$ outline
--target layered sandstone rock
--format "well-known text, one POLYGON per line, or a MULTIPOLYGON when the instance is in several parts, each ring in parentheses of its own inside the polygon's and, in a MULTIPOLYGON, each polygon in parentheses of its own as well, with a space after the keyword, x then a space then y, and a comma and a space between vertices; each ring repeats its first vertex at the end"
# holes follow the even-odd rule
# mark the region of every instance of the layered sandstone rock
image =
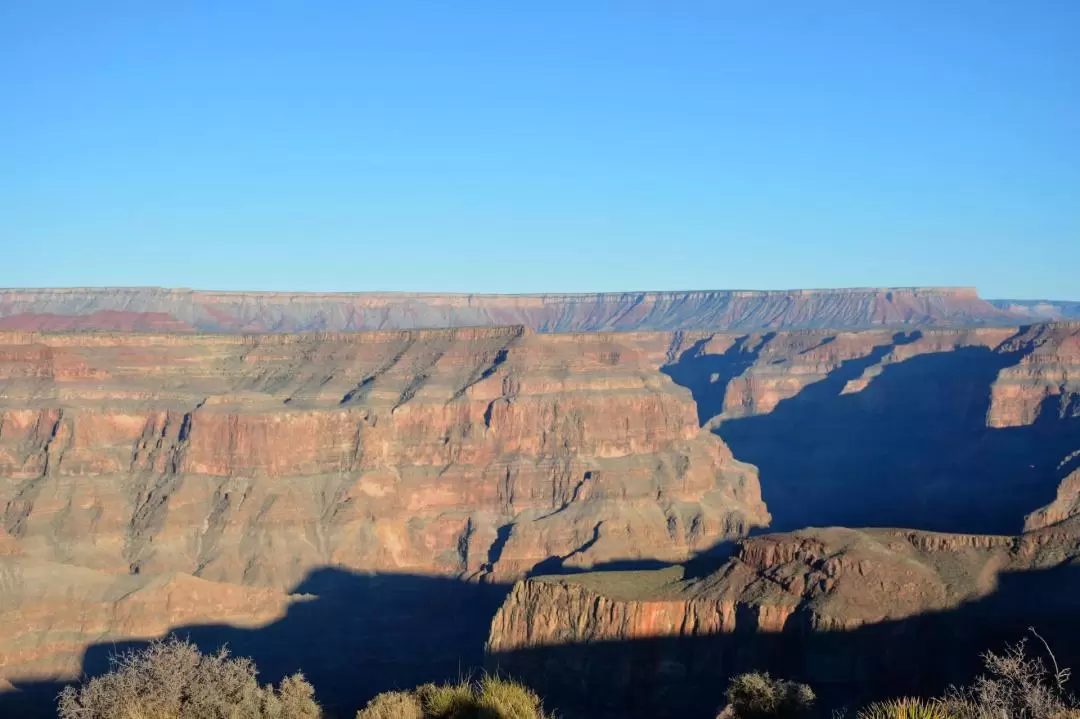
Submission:
MULTIPOLYGON (((281 671, 323 671, 366 646, 385 658, 383 689, 405 675, 426 633, 450 624, 437 615, 443 606, 482 607, 473 591, 536 572, 575 571, 615 562, 681 562, 776 520, 787 529, 826 522, 841 512, 855 524, 981 529, 989 521, 1046 528, 1032 550, 1047 567, 1066 551, 1076 500, 1078 324, 1008 328, 536 334, 522 327, 312 334, 0 333, 0 555, 23 568, 23 587, 0 617, 0 676, 18 684, 34 676, 71 677, 87 645, 158 634, 169 626, 235 625, 245 613, 260 627, 240 638, 272 637, 276 647, 312 638, 302 665, 278 660, 281 671), (416 628, 416 644, 399 633, 381 643, 363 623, 371 616, 393 616, 393 626, 416 628), (331 603, 300 603, 289 591, 335 594, 334 583, 359 587, 331 603), (394 572, 401 597, 368 574, 394 572), (70 572, 72 579, 52 585, 49 575, 70 572), (353 598, 395 597, 373 606, 353 598), (324 642, 352 636, 331 653, 324 642), (123 603, 138 596, 150 612, 123 603), (328 567, 332 580, 312 583, 328 567)), ((678 569, 654 575, 522 584, 497 621, 496 653, 527 654, 537 647, 669 640, 860 631, 985 598, 1003 570, 1028 562, 1001 540, 923 534, 831 531, 747 542, 726 575, 684 582, 678 569)), ((737 651, 702 648, 700 659, 649 665, 613 647, 615 666, 647 667, 641 686, 670 670, 710 682, 757 651, 739 639, 737 651)), ((447 637, 439 666, 457 671, 456 638, 447 637)), ((590 658, 559 656, 559 666, 594 666, 590 658)), ((354 678, 332 675, 343 694, 355 689, 354 678)), ((648 644, 646 652, 664 658, 669 649, 648 644)), ((842 656, 817 648, 807 656, 842 656)))
POLYGON ((861 391, 890 366, 924 355, 952 352, 961 348, 982 348, 1002 357, 1013 366, 994 378, 987 426, 1002 427, 1030 425, 1038 416, 1045 399, 1055 397, 1063 407, 1062 412, 1072 415, 1080 380, 1080 324, 1067 322, 1029 326, 971 329, 919 329, 907 331, 873 330, 842 332, 822 330, 740 333, 679 333, 671 349, 672 358, 665 369, 677 382, 693 388, 700 406, 703 398, 712 411, 701 420, 715 422, 771 412, 779 403, 797 395, 809 386, 821 382, 846 364, 856 367, 858 372, 844 382, 843 395, 861 391), (709 394, 717 395, 722 401, 710 400, 709 394))
POLYGON ((1044 593, 1050 587, 1066 593, 1076 587, 1077 539, 1080 527, 1072 521, 1018 537, 943 534, 896 530, 821 529, 743 540, 730 560, 703 577, 684 577, 681 568, 625 573, 598 573, 529 579, 518 583, 494 618, 488 644, 490 665, 535 683, 573 716, 619 716, 629 712, 662 717, 697 714, 720 701, 725 680, 739 671, 768 670, 812 683, 821 695, 853 701, 897 691, 940 690, 944 683, 971 668, 979 651, 1002 637, 1015 641, 1027 625, 1076 627, 1069 602, 1044 593))
POLYGON ((1022 353, 1020 361, 1006 369, 1000 374, 993 388, 991 414, 987 421, 993 427, 1013 427, 1033 424, 1041 418, 1050 421, 1080 416, 1080 323, 1073 322, 1031 326, 1010 339, 1001 350, 1022 353))
MULTIPOLYGON (((735 460, 719 438, 699 430, 689 393, 655 370, 647 355, 664 352, 660 338, 643 339, 645 351, 619 336, 539 336, 514 327, 337 335, 206 336, 103 334, 49 335, 0 334, 0 552, 26 563, 58 564, 119 577, 191 576, 221 584, 289 591, 319 566, 486 579, 517 578, 540 563, 578 567, 641 558, 677 561, 768 522, 753 469, 735 460)), ((4 630, 38 637, 40 658, 24 665, 24 652, 0 656, 0 674, 23 676, 54 659, 58 671, 75 663, 80 642, 56 643, 47 614, 37 613, 37 622, 4 630)), ((152 634, 185 619, 179 615, 139 627, 121 621, 87 635, 152 634)), ((20 617, 15 607, 0 623, 20 617)))
POLYGON ((0 289, 0 329, 165 329, 163 321, 204 331, 244 332, 257 331, 284 332, 402 329, 519 324, 543 332, 820 327, 1011 324, 1028 317, 992 306, 970 288, 866 288, 833 290, 652 292, 526 295, 441 295, 437 294, 218 292, 155 288, 0 289))
POLYGON ((685 579, 679 566, 656 571, 589 573, 576 575, 538 577, 518 582, 494 619, 488 649, 496 653, 543 645, 559 645, 580 641, 617 640, 740 632, 780 632, 791 629, 791 621, 818 631, 849 630, 864 625, 946 609, 992 592, 1001 571, 1032 568, 1040 536, 1027 537, 1022 541, 1004 536, 947 534, 900 530, 828 528, 757 537, 740 541, 732 558, 704 578, 685 579))

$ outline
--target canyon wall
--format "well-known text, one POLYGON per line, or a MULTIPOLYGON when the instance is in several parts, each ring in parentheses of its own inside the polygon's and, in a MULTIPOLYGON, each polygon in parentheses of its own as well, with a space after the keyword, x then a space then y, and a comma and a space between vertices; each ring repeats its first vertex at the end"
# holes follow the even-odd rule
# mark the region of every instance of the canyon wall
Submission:
POLYGON ((1065 641, 1080 630, 1069 596, 1080 587, 1080 464, 1080 323, 1063 323, 1007 329, 722 334, 690 333, 677 337, 661 370, 694 393, 701 427, 721 436, 737 456, 758 465, 763 495, 777 527, 796 531, 741 540, 728 560, 720 554, 678 567, 629 572, 597 572, 519 581, 494 619, 489 639, 489 665, 533 682, 570 716, 705 716, 719 703, 726 678, 737 672, 763 669, 811 683, 828 702, 858 702, 888 695, 940 691, 946 682, 969 680, 981 651, 1021 637, 1030 624, 1065 641), (831 524, 868 525, 877 529, 800 529, 831 524))
MULTIPOLYGON (((707 331, 537 334, 524 327, 291 334, 0 332, 0 678, 17 687, 101 669, 115 642, 180 630, 211 646, 223 641, 255 657, 269 679, 303 668, 328 701, 346 714, 375 690, 450 676, 479 662, 492 615, 513 582, 525 576, 677 563, 714 567, 750 530, 840 524, 982 533, 1058 532, 1080 509, 1077 463, 1080 452, 1080 323, 1011 327, 719 332, 707 331)), ((739 577, 766 576, 792 591, 749 602, 767 583, 757 580, 706 591, 717 578, 689 583, 681 568, 605 576, 599 594, 577 577, 559 597, 544 582, 518 585, 496 624, 495 655, 529 656, 557 640, 574 653, 565 666, 593 666, 595 646, 609 647, 633 678, 686 639, 808 632, 811 638, 908 621, 916 611, 954 612, 959 601, 982 602, 987 585, 935 555, 906 554, 903 536, 869 531, 818 537, 847 557, 883 545, 891 559, 853 576, 881 583, 881 592, 839 602, 837 593, 804 594, 824 581, 818 559, 781 562, 783 572, 752 564, 756 539, 739 553, 739 577), (940 581, 904 569, 929 562, 940 581)), ((988 539, 973 550, 992 574, 1018 565, 1009 540, 988 539)), ((759 655, 745 648, 716 657, 722 667, 742 666, 759 655)), ((656 700, 669 684, 635 680, 656 700)), ((681 653, 658 674, 690 666, 681 653)))
POLYGON ((69 289, 0 289, 0 329, 60 331, 82 329, 154 331, 268 332, 345 331, 519 325, 541 332, 621 331, 696 329, 729 330, 830 327, 1007 325, 1030 319, 1030 312, 995 307, 970 288, 866 288, 833 290, 650 292, 527 295, 225 292, 156 288, 73 288, 69 289))
POLYGON ((1080 451, 1080 323, 1063 323, 1012 328, 839 332, 804 331, 739 334, 683 333, 662 370, 694 394, 700 424, 722 437, 738 458, 757 466, 773 529, 787 530, 810 526, 897 526, 951 532, 1016 533, 1023 529, 1025 515, 1053 502, 1054 507, 1028 522, 1031 527, 1071 515, 1074 492, 1063 482, 1077 468, 1075 452, 1080 451))
POLYGON ((462 578, 490 582, 519 577, 537 567, 584 567, 643 558, 678 561, 769 522, 753 468, 735 460, 720 438, 699 430, 691 394, 654 369, 669 336, 538 335, 519 327, 330 335, 0 334, 0 561, 24 589, 0 595, 0 672, 11 681, 31 675, 70 676, 78 671, 85 642, 110 636, 159 634, 166 624, 201 619, 231 623, 253 587, 267 590, 256 618, 285 612, 292 593, 320 568, 462 578), (117 618, 111 626, 87 620, 85 637, 69 631, 70 616, 125 616, 105 608, 148 595, 178 609, 142 624, 117 618), (77 601, 42 568, 54 565, 103 589, 77 601), (70 597, 66 610, 54 599, 42 610, 42 597, 70 597))

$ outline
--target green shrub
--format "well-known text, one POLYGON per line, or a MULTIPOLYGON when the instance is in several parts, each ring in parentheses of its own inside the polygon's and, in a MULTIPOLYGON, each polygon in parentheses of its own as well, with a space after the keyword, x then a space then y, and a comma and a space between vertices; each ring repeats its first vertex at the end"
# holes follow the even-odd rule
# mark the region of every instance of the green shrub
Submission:
POLYGON ((377 696, 362 710, 358 713, 356 719, 424 719, 424 712, 419 699, 413 693, 403 692, 387 692, 377 696))
POLYGON ((410 692, 390 692, 379 695, 357 714, 357 719, 546 719, 540 698, 530 689, 518 683, 487 674, 477 683, 465 680, 455 684, 425 684, 410 692))
POLYGON ((541 700, 532 690, 518 683, 488 675, 481 680, 477 701, 480 716, 502 719, 537 719, 543 716, 541 700))
POLYGON ((794 719, 805 716, 812 710, 815 699, 814 693, 808 685, 771 677, 768 673, 759 673, 755 672, 736 676, 730 682, 726 694, 728 704, 727 711, 733 714, 738 719, 794 719))
POLYGON ((1038 656, 1030 656, 1027 652, 1027 644, 1025 640, 1007 646, 999 653, 988 651, 982 655, 985 672, 968 687, 950 688, 943 700, 952 715, 961 719, 1000 719, 1004 717, 1024 719, 1061 719, 1078 715, 1080 704, 1066 687, 1071 670, 1060 668, 1054 655, 1047 642, 1033 629, 1029 629, 1041 644, 1052 665, 1052 669, 1038 656))
POLYGON ((462 682, 458 684, 446 684, 440 685, 428 684, 422 686, 416 691, 426 719, 463 719, 477 715, 477 708, 473 688, 469 682, 462 682))
POLYGON ((214 654, 204 656, 192 642, 171 639, 153 642, 145 649, 111 657, 112 669, 109 673, 86 681, 78 688, 67 686, 58 697, 59 719, 274 719, 316 719, 323 714, 314 699, 314 689, 300 674, 284 679, 277 690, 271 685, 263 686, 257 682, 257 671, 250 658, 232 658, 224 647, 214 654))
POLYGON ((955 719, 946 704, 939 700, 927 700, 916 698, 900 698, 871 704, 858 712, 857 719, 955 719))

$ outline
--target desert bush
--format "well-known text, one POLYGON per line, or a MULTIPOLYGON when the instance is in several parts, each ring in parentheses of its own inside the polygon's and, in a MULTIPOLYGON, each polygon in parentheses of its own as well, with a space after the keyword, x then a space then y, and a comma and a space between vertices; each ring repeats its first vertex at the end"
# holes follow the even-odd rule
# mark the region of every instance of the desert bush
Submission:
POLYGON ((1080 706, 1065 686, 1070 676, 1070 669, 1060 669, 1048 644, 1032 629, 1032 633, 1042 644, 1053 666, 1052 672, 1040 657, 1027 654, 1026 639, 1007 646, 1001 653, 987 652, 982 656, 985 672, 968 687, 950 688, 942 702, 952 716, 962 719, 1060 719, 1076 715, 1080 706))
POLYGON ((457 684, 447 684, 439 685, 429 684, 421 686, 417 691, 417 695, 420 701, 426 719, 462 719, 476 715, 476 704, 472 685, 467 681, 463 681, 457 684))
POLYGON ((502 719, 542 719, 543 713, 541 700, 532 690, 521 684, 487 674, 480 683, 477 701, 480 716, 502 719))
POLYGON ((387 692, 377 696, 362 710, 357 715, 356 719, 424 719, 424 712, 419 699, 414 693, 404 692, 387 692))
POLYGON ((107 674, 87 680, 79 687, 66 687, 58 697, 59 719, 315 719, 322 716, 311 685, 299 674, 284 679, 276 690, 272 685, 263 686, 258 683, 256 667, 249 658, 232 658, 225 647, 213 654, 204 654, 191 642, 172 638, 153 642, 144 650, 132 651, 110 658, 112 669, 107 674))
POLYGON ((732 714, 738 719, 795 719, 809 714, 813 708, 816 696, 808 685, 771 677, 768 673, 755 672, 736 676, 730 681, 726 694, 727 706, 723 713, 732 714))
POLYGON ((530 689, 520 684, 499 677, 487 675, 478 682, 462 681, 455 684, 425 684, 411 692, 390 692, 379 695, 357 714, 357 719, 546 719, 540 698, 530 689))
POLYGON ((901 698, 871 704, 857 713, 857 719, 954 719, 946 704, 940 700, 928 700, 917 698, 901 698))

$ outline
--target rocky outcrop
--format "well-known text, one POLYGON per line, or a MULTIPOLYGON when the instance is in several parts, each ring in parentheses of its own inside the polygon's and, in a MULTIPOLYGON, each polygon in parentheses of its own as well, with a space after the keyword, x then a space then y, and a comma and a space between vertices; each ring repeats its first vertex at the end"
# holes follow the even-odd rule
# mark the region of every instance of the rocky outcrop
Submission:
POLYGON ((681 568, 623 573, 617 572, 534 578, 517 583, 493 621, 488 650, 497 654, 529 647, 580 642, 728 633, 737 631, 780 632, 791 629, 792 622, 817 631, 849 630, 865 625, 950 608, 994 591, 997 575, 1011 567, 1030 567, 1035 539, 1020 544, 1014 537, 928 533, 904 530, 859 530, 831 528, 757 537, 740 542, 732 558, 711 574, 701 578, 685 579, 681 568))
POLYGON ((1001 371, 994 385, 988 424, 994 427, 1012 427, 1029 425, 1041 421, 1080 417, 1080 323, 1073 322, 1032 326, 1019 333, 1000 348, 1000 352, 1020 354, 1020 361, 1001 371))
POLYGON ((940 534, 900 530, 820 529, 742 540, 731 559, 703 577, 685 577, 679 568, 629 573, 596 573, 559 577, 540 577, 518 582, 496 615, 488 641, 489 665, 536 683, 570 716, 696 716, 719 702, 726 678, 740 671, 767 670, 811 683, 827 702, 840 697, 849 702, 895 692, 939 690, 947 680, 965 678, 979 652, 1003 637, 1015 641, 1030 623, 1045 629, 1077 625, 1068 602, 1045 594, 1050 586, 1067 593, 1079 584, 1073 570, 1080 527, 1074 521, 1018 537, 940 534))
POLYGON ((1032 512, 1025 519, 1025 530, 1032 530, 1044 528, 1075 516, 1080 515, 1080 450, 1070 455, 1059 465, 1061 474, 1065 475, 1057 489, 1057 495, 1051 503, 1032 512))
POLYGON ((1002 310, 983 300, 970 288, 865 288, 832 290, 653 292, 523 295, 454 295, 387 293, 328 293, 219 292, 156 288, 0 289, 0 329, 166 329, 164 323, 174 323, 170 330, 190 327, 200 331, 245 332, 347 331, 506 325, 519 324, 540 332, 706 329, 855 328, 878 326, 932 326, 1007 325, 1028 319, 1028 315, 1002 310))

